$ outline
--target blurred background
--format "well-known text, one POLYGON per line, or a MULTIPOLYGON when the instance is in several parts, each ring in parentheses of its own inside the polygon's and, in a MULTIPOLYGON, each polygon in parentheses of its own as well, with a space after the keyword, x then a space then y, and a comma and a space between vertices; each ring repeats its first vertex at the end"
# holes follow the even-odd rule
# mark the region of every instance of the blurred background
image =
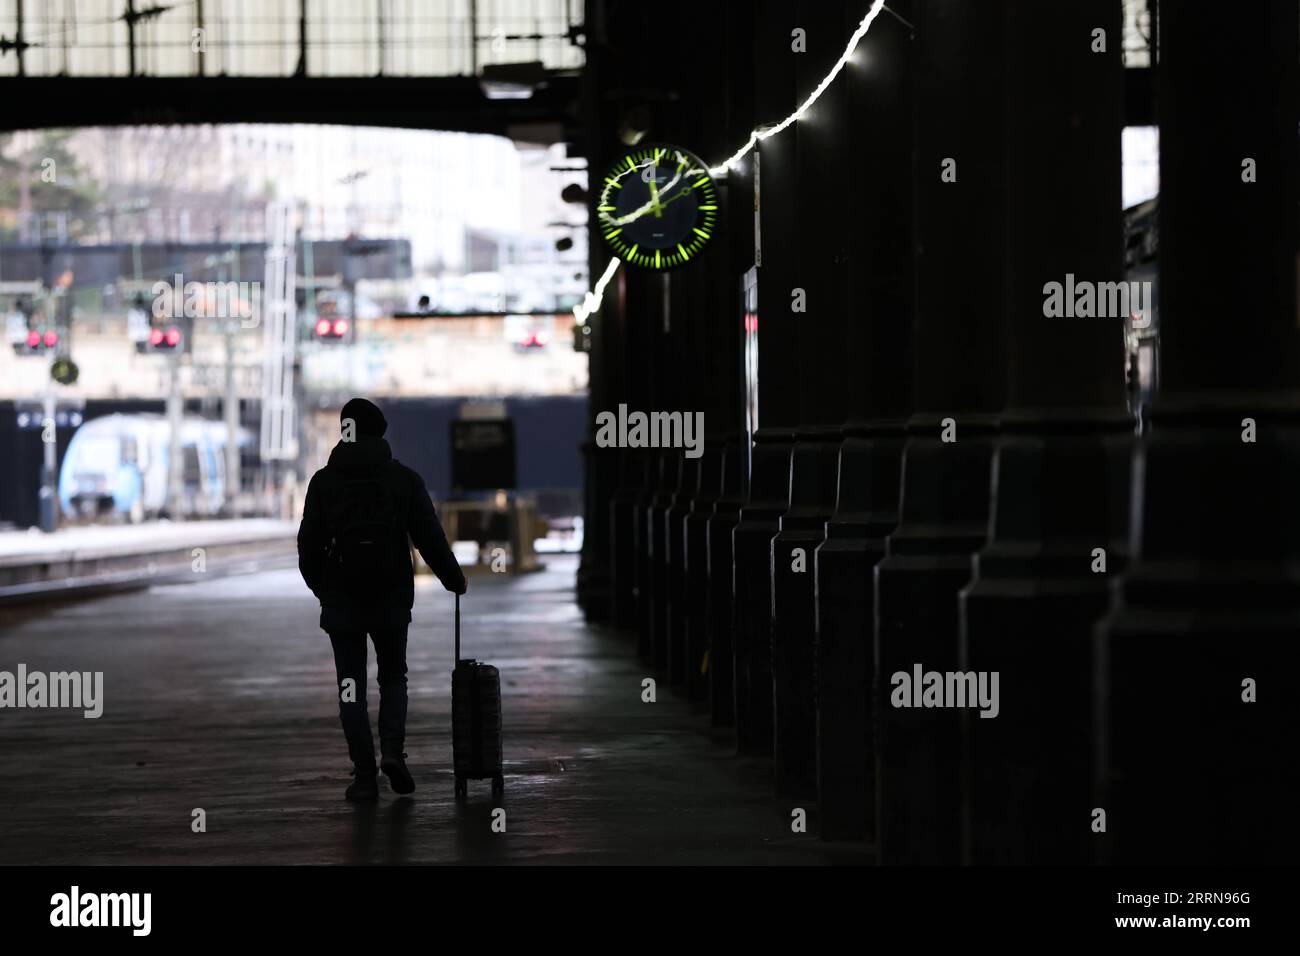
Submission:
POLYGON ((134 520, 182 515, 279 514, 278 486, 294 469, 272 475, 258 453, 265 370, 263 316, 268 210, 284 209, 292 230, 294 264, 294 393, 300 416, 299 450, 312 461, 337 438, 336 408, 352 394, 368 395, 389 409, 396 449, 444 499, 450 490, 448 423, 469 397, 504 399, 530 421, 519 474, 521 488, 541 494, 549 514, 573 516, 581 477, 576 449, 585 417, 586 355, 574 349, 572 306, 587 288, 585 230, 568 227, 561 191, 569 182, 585 183, 585 169, 564 162, 562 149, 521 145, 497 136, 351 127, 234 125, 91 128, 21 132, 0 135, 0 305, 9 347, 0 354, 0 414, 6 457, 20 464, 0 491, 0 520, 17 528, 42 523, 38 509, 44 401, 53 393, 60 469, 58 522, 134 520), (166 429, 155 431, 165 455, 154 463, 145 448, 125 448, 166 411, 173 389, 186 422, 237 422, 238 472, 227 470, 225 430, 197 430, 182 440, 182 500, 167 497, 166 429), (178 283, 238 290, 228 302, 194 300, 193 314, 155 315, 156 284, 176 287, 178 283), (52 380, 51 365, 62 358, 76 362, 75 381, 52 380), (112 415, 119 424, 96 428, 97 439, 75 440, 79 428, 112 415), (157 464, 160 494, 141 501, 150 468, 157 464), (53 183, 39 179, 46 156, 56 163, 53 183))
MULTIPOLYGON (((501 489, 526 499, 544 539, 551 518, 566 550, 580 543, 581 437, 586 417, 587 359, 570 310, 587 289, 586 163, 546 135, 500 134, 294 123, 118 123, 0 132, 0 316, 7 345, 0 354, 0 455, 12 464, 0 486, 0 530, 247 517, 295 518, 305 482, 338 437, 337 408, 352 395, 367 395, 386 408, 396 455, 420 472, 437 498, 497 499, 501 489), (511 473, 478 477, 510 488, 452 487, 451 425, 472 401, 475 415, 510 419, 511 473)), ((494 3, 192 2, 150 7, 113 0, 0 4, 0 75, 55 77, 482 75, 475 99, 526 98, 527 88, 492 81, 496 64, 526 62, 554 74, 581 65, 581 50, 570 41, 575 5, 564 0, 494 3)))

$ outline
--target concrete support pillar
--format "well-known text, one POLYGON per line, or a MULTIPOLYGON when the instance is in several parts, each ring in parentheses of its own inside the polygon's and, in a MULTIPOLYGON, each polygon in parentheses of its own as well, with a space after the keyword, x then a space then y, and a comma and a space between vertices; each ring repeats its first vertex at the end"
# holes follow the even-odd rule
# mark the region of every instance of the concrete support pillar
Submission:
MULTIPOLYGON (((610 568, 611 623, 619 629, 633 629, 636 623, 637 561, 635 525, 635 512, 638 501, 649 481, 649 457, 640 449, 627 449, 619 455, 620 477, 615 494, 609 504, 609 528, 611 539, 609 548, 610 568)), ((598 507, 599 502, 594 502, 592 508, 598 507)))
MULTIPOLYGON (((771 543, 772 700, 774 704, 774 766, 777 791, 808 797, 816 797, 816 705, 814 637, 814 554, 835 504, 836 465, 846 412, 850 358, 842 338, 848 323, 848 219, 840 191, 826 186, 852 179, 854 157, 842 148, 849 118, 845 113, 846 79, 842 72, 800 121, 793 145, 801 231, 796 244, 782 250, 793 261, 790 306, 794 316, 794 350, 788 357, 798 368, 798 421, 787 486, 787 504, 771 543)), ((794 101, 802 103, 845 51, 844 2, 832 0, 797 7, 797 24, 807 45, 806 51, 788 53, 793 63, 794 101)))
POLYGON ((1135 456, 1130 566, 1094 644, 1096 759, 1099 773, 1091 807, 1106 811, 1105 832, 1093 836, 1097 858, 1108 862, 1213 865, 1293 863, 1300 846, 1295 808, 1300 797, 1294 747, 1298 723, 1291 677, 1300 667, 1300 559, 1300 325, 1297 313, 1297 207, 1300 202, 1297 147, 1298 11, 1296 3, 1258 0, 1233 6, 1232 14, 1195 4, 1161 4, 1157 105, 1160 134, 1159 259, 1163 385, 1152 406, 1150 433, 1135 456))
MULTIPOLYGON (((758 430, 753 436, 746 499, 733 535, 734 585, 733 649, 737 740, 741 753, 772 754, 773 691, 771 665, 771 539, 779 530, 779 518, 788 508, 790 457, 800 416, 800 368, 790 357, 800 355, 801 315, 792 311, 792 290, 799 286, 797 252, 800 241, 800 192, 790 184, 797 182, 797 142, 800 131, 798 124, 763 142, 754 152, 759 168, 757 198, 761 245, 757 287, 758 365, 758 430)), ((794 62, 790 39, 796 24, 793 6, 783 0, 765 0, 754 7, 755 114, 770 121, 787 116, 795 107, 794 62)))
POLYGON ((771 662, 771 539, 779 529, 779 518, 787 510, 791 453, 795 437, 794 429, 763 428, 754 436, 748 491, 733 534, 734 585, 734 606, 732 631, 737 742, 739 753, 771 756, 773 743, 773 692, 771 662))
MULTIPOLYGON (((779 532, 771 539, 771 632, 774 715, 774 767, 777 790, 794 795, 816 797, 815 577, 814 556, 835 505, 838 456, 850 379, 857 373, 843 340, 851 318, 848 311, 848 238, 851 228, 840 191, 827 185, 845 183, 855 175, 855 159, 842 147, 847 133, 847 77, 842 71, 800 121, 795 139, 794 178, 780 187, 798 193, 801 233, 792 253, 794 289, 789 290, 795 318, 795 349, 787 359, 798 362, 799 424, 792 454, 785 513, 779 518, 779 532)), ((826 76, 843 51, 846 38, 844 0, 797 6, 797 24, 807 42, 806 52, 792 52, 795 103, 802 103, 826 76)))
POLYGON ((611 524, 610 498, 618 492, 620 463, 619 458, 598 447, 590 439, 582 444, 584 467, 584 550, 579 567, 577 585, 580 606, 591 621, 611 621, 614 613, 615 598, 612 574, 612 549, 615 539, 611 524), (588 533, 603 538, 606 545, 587 550, 585 543, 588 533))
POLYGON ((707 567, 706 616, 709 644, 707 669, 711 720, 714 726, 732 726, 735 721, 735 671, 733 634, 735 611, 734 589, 735 571, 733 538, 744 500, 744 485, 747 438, 738 436, 725 441, 722 454, 719 497, 708 520, 707 535, 707 567))
POLYGON ((890 863, 951 863, 960 859, 959 721, 954 710, 894 706, 905 687, 893 685, 892 674, 957 670, 957 591, 969 581, 971 556, 985 541, 995 414, 1003 404, 1001 318, 1002 208, 1006 198, 1002 179, 1002 5, 920 4, 915 5, 915 219, 916 231, 915 406, 903 459, 900 521, 875 572, 874 709, 877 726, 877 808, 880 860, 890 863))
POLYGON ((825 524, 825 539, 815 552, 816 616, 817 733, 816 738, 817 782, 822 838, 838 840, 871 840, 875 833, 875 737, 871 708, 874 660, 872 650, 873 595, 872 568, 885 554, 886 538, 896 527, 904 433, 901 421, 893 426, 883 420, 870 425, 852 424, 838 452, 838 489, 835 514, 825 524))
MULTIPOLYGON (((608 504, 619 490, 620 470, 615 452, 595 446, 595 416, 623 386, 620 380, 622 343, 618 327, 620 307, 616 287, 605 312, 593 317, 589 369, 589 411, 587 432, 584 444, 584 538, 576 584, 577 599, 585 614, 592 620, 607 620, 614 614, 617 601, 610 575, 613 551, 620 542, 609 522, 613 517, 608 504)), ((608 121, 600 105, 600 91, 610 65, 599 47, 590 53, 583 79, 582 104, 589 121, 584 131, 582 146, 593 169, 601 169, 609 156, 606 130, 608 121)), ((589 244, 588 273, 598 277, 608 261, 608 251, 593 241, 589 244)), ((594 203, 588 210, 589 235, 597 237, 594 203)), ((594 14, 595 0, 587 3, 587 15, 594 14)))
POLYGON ((656 572, 653 547, 654 525, 651 518, 656 502, 662 493, 665 451, 648 450, 648 484, 641 492, 633 506, 636 594, 636 621, 638 654, 644 659, 652 660, 654 651, 654 631, 652 617, 656 583, 656 572))
POLYGON ((771 541, 772 605, 772 658, 774 717, 774 774, 777 791, 797 796, 817 796, 817 737, 815 627, 815 553, 824 538, 826 524, 835 501, 841 432, 838 428, 802 430, 791 456, 788 509, 780 518, 780 531, 771 541))
POLYGON ((671 554, 667 517, 680 490, 682 481, 682 452, 676 449, 670 449, 660 454, 658 487, 646 510, 646 541, 649 565, 649 596, 645 621, 649 631, 650 659, 656 670, 666 674, 669 666, 669 633, 671 554))
MULTIPOLYGON (((872 568, 885 554, 885 537, 896 528, 905 420, 912 411, 912 192, 897 185, 911 182, 912 158, 909 148, 879 148, 881 144, 911 144, 913 47, 911 2, 900 0, 873 25, 845 72, 844 150, 854 159, 842 196, 847 211, 847 299, 840 345, 860 371, 848 375, 845 438, 839 447, 837 499, 815 559, 818 795, 822 838, 843 840, 875 838, 874 729, 871 721, 873 589, 872 568)), ((845 31, 855 29, 861 11, 845 8, 845 31)))
MULTIPOLYGON (((735 308, 735 277, 744 272, 732 265, 730 244, 747 235, 749 218, 741 214, 691 265, 665 275, 623 264, 595 324, 602 346, 591 358, 593 412, 614 410, 621 401, 636 412, 704 413, 706 433, 716 442, 736 429, 739 421, 739 314, 735 308)), ((625 4, 590 3, 588 65, 583 75, 594 77, 584 107, 597 121, 589 156, 594 183, 618 156, 633 148, 619 131, 630 109, 637 108, 650 119, 646 140, 679 144, 712 163, 734 148, 737 126, 749 132, 748 84, 732 84, 733 75, 750 71, 752 52, 747 30, 748 12, 737 8, 724 11, 728 28, 719 32, 677 31, 650 45, 640 40, 664 18, 687 17, 697 12, 684 0, 671 0, 668 7, 648 8, 625 4), (694 64, 659 93, 631 78, 657 73, 665 55, 694 64)), ((682 534, 685 511, 676 512, 671 529, 664 524, 673 501, 658 498, 660 469, 656 454, 647 480, 634 450, 599 450, 614 460, 632 455, 634 464, 617 466, 622 485, 602 488, 589 510, 601 518, 591 526, 600 539, 585 549, 583 580, 613 575, 611 599, 616 623, 625 627, 637 622, 651 628, 641 638, 644 653, 660 643, 659 656, 664 661, 673 593, 682 580, 681 548, 650 551, 659 536, 675 548, 682 534)), ((602 249, 598 230, 591 230, 593 248, 602 249)), ((727 184, 720 184, 726 217, 727 184)), ((673 449, 679 469, 684 449, 673 449)), ((685 510, 691 501, 689 492, 680 502, 685 510)), ((675 474, 668 489, 676 495, 675 474)))
MULTIPOLYGON (((727 413, 719 416, 719 495, 707 517, 705 542, 707 661, 703 666, 713 726, 735 725, 734 645, 736 568, 733 538, 745 497, 750 438, 746 431, 745 380, 742 373, 745 326, 742 282, 756 260, 754 163, 747 162, 732 170, 720 184, 728 211, 724 268, 711 273, 712 289, 718 297, 713 377, 710 386, 726 403, 727 413)), ((761 22, 748 5, 725 5, 727 19, 721 42, 729 66, 718 84, 728 105, 726 118, 716 126, 727 142, 718 146, 721 159, 746 140, 756 124, 756 59, 768 50, 754 39, 761 22)))
POLYGON ((964 859, 979 864, 1081 864, 1091 851, 1086 806, 1090 785, 1090 650, 1092 625, 1106 610, 1111 579, 1123 570, 1133 421, 1125 410, 1122 335, 1128 312, 1119 299, 1097 303, 1100 314, 1072 318, 1045 315, 1045 286, 1073 278, 1079 288, 1116 288, 1124 281, 1120 138, 1123 121, 1123 54, 1108 38, 1121 34, 1119 7, 1095 0, 1062 0, 1047 7, 1024 0, 1009 0, 1006 10, 1006 221, 1004 266, 1008 399, 995 452, 990 538, 974 562, 974 581, 961 594, 961 671, 998 675, 997 716, 984 718, 974 706, 961 711, 965 750, 964 859), (1106 31, 1106 51, 1094 51, 1095 29, 1106 31))
POLYGON ((683 457, 680 462, 680 476, 676 492, 664 516, 664 528, 666 571, 666 604, 664 621, 667 671, 671 684, 678 685, 685 684, 687 659, 686 652, 686 532, 685 521, 692 511, 694 502, 700 491, 700 460, 683 457))
POLYGON ((709 584, 708 550, 708 527, 722 492, 723 443, 719 441, 707 442, 703 456, 694 464, 698 474, 698 483, 682 523, 683 573, 681 627, 681 662, 685 691, 690 699, 700 701, 708 700, 710 635, 707 616, 707 600, 709 584))

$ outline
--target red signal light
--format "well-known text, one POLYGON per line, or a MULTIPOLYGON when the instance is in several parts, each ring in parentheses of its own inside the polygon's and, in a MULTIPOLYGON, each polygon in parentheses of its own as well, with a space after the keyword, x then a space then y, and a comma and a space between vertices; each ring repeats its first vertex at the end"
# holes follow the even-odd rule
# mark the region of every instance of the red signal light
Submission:
POLYGON ((170 327, 166 332, 165 338, 168 346, 174 347, 179 343, 181 336, 180 331, 174 327, 170 327))
POLYGON ((162 344, 164 336, 161 329, 153 328, 149 334, 149 341, 152 346, 157 346, 162 344))
POLYGON ((47 330, 44 335, 44 343, 46 347, 52 348, 58 345, 58 333, 53 330, 47 330))
POLYGON ((39 332, 33 330, 28 333, 26 340, 28 347, 33 348, 39 348, 41 341, 41 336, 39 332))
POLYGON ((331 325, 330 320, 322 318, 317 321, 315 328, 315 332, 317 336, 324 337, 330 333, 331 325))
POLYGON ((334 320, 333 329, 333 334, 337 337, 342 337, 347 334, 349 327, 349 323, 347 319, 341 319, 334 320))

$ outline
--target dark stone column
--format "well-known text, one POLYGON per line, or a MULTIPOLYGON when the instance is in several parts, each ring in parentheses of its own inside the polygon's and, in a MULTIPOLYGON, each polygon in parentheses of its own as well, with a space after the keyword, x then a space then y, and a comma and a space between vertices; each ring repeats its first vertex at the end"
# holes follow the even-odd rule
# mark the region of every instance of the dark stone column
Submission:
POLYGON ((683 457, 680 462, 680 476, 677 490, 664 516, 664 532, 667 583, 666 588, 665 640, 667 667, 670 683, 677 685, 686 682, 686 574, 686 519, 692 512, 694 500, 700 491, 700 460, 683 457))
MULTIPOLYGON (((693 437, 718 443, 739 423, 740 313, 736 303, 739 277, 751 263, 734 261, 735 249, 752 248, 750 199, 743 176, 719 182, 721 232, 693 262, 665 276, 662 282, 668 309, 661 334, 670 343, 671 361, 659 371, 664 399, 654 410, 682 413, 687 418, 703 413, 705 434, 693 437)), ((735 79, 753 70, 748 9, 733 7, 716 10, 715 30, 671 31, 654 43, 644 42, 669 11, 646 7, 647 29, 634 43, 662 57, 665 43, 672 45, 674 58, 693 67, 673 74, 674 95, 657 102, 653 110, 665 119, 652 136, 693 150, 705 163, 716 163, 731 153, 751 129, 745 96, 737 96, 735 79), (730 129, 745 123, 743 135, 730 129)), ((686 679, 686 521, 699 490, 699 459, 686 457, 686 448, 674 449, 666 492, 655 505, 649 519, 657 523, 651 538, 659 583, 650 605, 655 665, 665 667, 671 683, 679 685, 686 679)), ((661 22, 684 22, 698 13, 690 3, 673 1, 678 13, 661 22)))
POLYGON ((613 535, 606 516, 600 513, 603 506, 601 495, 608 495, 619 486, 617 476, 609 473, 615 463, 601 455, 593 440, 586 438, 581 445, 583 464, 583 513, 584 543, 575 580, 576 602, 590 621, 612 620, 614 604, 614 583, 609 571, 613 560, 600 561, 601 557, 609 559, 613 535), (586 528, 599 535, 604 530, 610 542, 603 547, 586 547, 586 528))
POLYGON ((662 466, 662 452, 646 450, 647 485, 642 488, 632 504, 633 542, 633 571, 635 583, 635 620, 638 655, 645 660, 652 656, 652 632, 650 620, 651 613, 653 564, 651 557, 649 538, 650 527, 648 513, 658 492, 662 466))
POLYGON ((824 538, 826 521, 835 498, 841 433, 839 429, 801 430, 791 458, 788 508, 780 519, 780 532, 771 540, 772 603, 772 662, 774 709, 774 772, 777 791, 797 796, 816 797, 817 772, 817 732, 815 648, 815 551, 824 538))
POLYGON ((892 426, 883 420, 870 426, 852 425, 839 450, 837 508, 826 526, 826 539, 816 552, 817 775, 822 838, 841 840, 869 840, 875 835, 875 753, 871 698, 874 662, 871 645, 873 608, 872 568, 885 554, 886 538, 896 527, 904 433, 902 421, 892 426))
MULTIPOLYGON (((854 162, 843 193, 848 223, 846 321, 838 344, 862 371, 848 375, 846 438, 839 447, 836 507, 815 556, 818 795, 822 838, 842 840, 874 839, 875 816, 874 728, 871 721, 873 588, 872 568, 885 554, 885 537, 896 528, 905 420, 912 410, 912 192, 897 185, 911 182, 911 150, 879 147, 880 143, 911 143, 913 36, 902 20, 912 20, 910 1, 890 3, 902 21, 885 13, 875 21, 845 73, 845 148, 854 162)), ((861 12, 846 7, 845 31, 856 29, 861 12)))
MULTIPOLYGON (((746 161, 719 180, 726 226, 720 245, 726 263, 709 271, 707 291, 712 292, 710 355, 716 358, 708 389, 722 401, 722 407, 709 413, 709 442, 718 449, 718 458, 705 464, 706 483, 718 488, 711 510, 706 502, 695 511, 705 523, 703 530, 704 555, 701 563, 687 555, 692 576, 704 573, 704 658, 700 664, 714 726, 732 726, 735 721, 733 632, 736 602, 734 596, 735 563, 732 541, 744 496, 749 440, 745 423, 743 360, 744 335, 742 278, 755 265, 754 164, 746 161)), ((756 43, 755 34, 761 23, 750 5, 723 4, 726 19, 720 42, 728 64, 718 86, 727 105, 726 117, 714 127, 725 140, 717 145, 719 162, 747 140, 755 124, 755 55, 767 56, 769 49, 756 43)), ((698 653, 694 627, 688 638, 688 657, 694 662, 698 653)))
POLYGON ((621 473, 617 491, 610 503, 610 571, 612 604, 611 623, 619 629, 633 629, 636 623, 637 567, 635 512, 639 498, 649 483, 649 457, 640 449, 627 449, 620 452, 619 461, 621 473))
MULTIPOLYGON (((794 795, 816 797, 815 581, 814 552, 823 539, 825 523, 834 511, 841 426, 850 413, 846 406, 849 378, 858 374, 842 341, 849 318, 847 307, 849 221, 840 192, 829 184, 845 183, 858 173, 847 148, 846 74, 841 72, 801 120, 795 140, 795 178, 776 185, 798 194, 800 234, 794 253, 794 285, 804 291, 806 312, 796 313, 801 421, 792 455, 787 507, 771 544, 771 628, 774 712, 774 767, 777 790, 794 795)), ((827 0, 798 7, 797 25, 806 31, 807 52, 793 55, 796 103, 803 103, 839 59, 847 41, 843 0, 827 0)))
POLYGON ((658 479, 653 495, 645 502, 643 537, 646 566, 646 588, 641 617, 647 654, 656 671, 666 671, 668 663, 667 644, 667 585, 668 581, 667 544, 665 536, 665 515, 672 502, 680 482, 681 452, 674 449, 660 450, 657 462, 658 479))
MULTIPOLYGON (((598 321, 604 335, 618 346, 591 356, 593 377, 601 366, 613 365, 599 374, 613 382, 601 395, 592 390, 593 414, 605 411, 616 413, 621 402, 631 411, 649 411, 663 402, 662 369, 671 365, 662 336, 663 288, 660 277, 622 266, 607 290, 598 321)), ((637 627, 639 651, 643 656, 649 654, 649 633, 643 633, 650 604, 649 565, 646 559, 646 510, 657 489, 659 473, 657 449, 597 449, 596 453, 620 458, 621 485, 609 498, 609 560, 613 583, 614 621, 621 627, 637 627)), ((609 154, 603 162, 592 162, 598 176, 625 148, 615 143, 606 145, 609 154)), ((598 229, 591 232, 592 244, 600 242, 598 229)))
POLYGON ((734 579, 733 654, 737 743, 740 753, 771 755, 773 743, 773 693, 771 659, 771 539, 779 529, 779 517, 787 510, 791 453, 795 435, 794 429, 764 428, 754 435, 748 493, 733 534, 734 579))
MULTIPOLYGON (((729 222, 727 187, 721 184, 724 231, 692 264, 671 274, 661 274, 623 264, 594 325, 598 349, 592 356, 592 412, 613 411, 621 401, 638 412, 704 413, 708 434, 717 439, 738 427, 739 317, 728 244, 746 234, 753 216, 742 215, 729 222)), ((680 144, 712 162, 734 148, 732 125, 748 122, 748 83, 733 85, 733 75, 752 71, 752 42, 747 32, 748 10, 725 10, 727 29, 719 31, 671 31, 651 43, 643 42, 661 23, 695 15, 695 8, 682 0, 651 8, 629 4, 589 4, 585 112, 595 120, 588 153, 594 191, 612 162, 633 147, 620 140, 620 125, 628 110, 638 107, 649 116, 648 140, 680 144), (665 58, 695 65, 665 78, 660 68, 665 58), (641 81, 649 74, 660 77, 653 85, 641 81)), ((648 628, 640 642, 647 653, 667 639, 669 603, 682 572, 673 555, 655 546, 660 535, 675 546, 682 527, 666 532, 663 523, 672 501, 659 496, 659 454, 653 454, 648 496, 639 464, 613 464, 632 452, 603 449, 611 464, 603 472, 623 475, 621 488, 604 487, 593 497, 583 576, 617 577, 613 602, 620 625, 635 621, 648 628)), ((593 249, 606 253, 597 229, 591 229, 593 249)), ((593 259, 593 279, 601 273, 593 259)), ((676 494, 675 474, 668 489, 676 494)))
MULTIPOLYGON (((604 620, 611 616, 616 601, 610 576, 611 550, 619 542, 609 523, 608 503, 618 490, 618 473, 609 460, 610 450, 595 447, 595 416, 621 386, 619 356, 622 346, 617 327, 617 294, 609 296, 610 311, 590 318, 592 350, 589 354, 589 414, 584 446, 584 539, 576 582, 576 597, 585 614, 592 620, 604 620)), ((599 45, 590 50, 583 75, 582 106, 587 122, 583 131, 581 148, 593 168, 600 168, 606 157, 606 127, 609 120, 600 104, 600 89, 609 69, 604 50, 599 45)), ((608 250, 593 241, 589 243, 588 269, 593 278, 600 275, 609 260, 608 250)), ((595 204, 588 205, 588 231, 593 240, 597 237, 595 204)), ((594 2, 585 4, 587 17, 593 16, 594 2)))
POLYGON ((1005 199, 1002 176, 1002 5, 916 4, 916 73, 915 192, 916 212, 915 413, 911 419, 903 461, 900 521, 875 572, 874 710, 877 723, 877 807, 880 860, 891 863, 950 863, 959 860, 959 721, 954 710, 892 707, 892 674, 957 670, 957 591, 969 581, 971 556, 986 539, 994 414, 1003 404, 1001 320, 1001 209, 1005 199), (956 160, 956 182, 941 181, 942 162, 956 160), (951 419, 949 433, 945 442, 943 419, 951 419))
MULTIPOLYGON (((606 294, 603 325, 616 327, 622 347, 616 357, 620 365, 621 387, 600 410, 617 413, 619 404, 626 404, 630 412, 656 409, 662 399, 661 370, 666 364, 662 328, 661 278, 623 265, 615 279, 617 296, 606 294)), ((630 623, 637 629, 638 653, 644 658, 650 654, 649 616, 652 599, 647 512, 657 492, 660 472, 660 451, 653 449, 625 449, 619 453, 630 461, 624 475, 630 483, 615 496, 613 533, 624 534, 627 526, 631 530, 625 544, 616 542, 612 549, 620 563, 617 573, 624 579, 624 570, 630 570, 632 611, 630 623), (630 519, 626 527, 620 519, 625 508, 630 519)), ((592 231, 592 242, 600 241, 598 231, 592 231)))
POLYGON ((698 484, 682 523, 683 565, 681 660, 686 694, 693 700, 707 700, 709 688, 709 661, 710 635, 707 616, 709 580, 708 554, 709 550, 708 529, 722 490, 723 443, 710 440, 697 464, 698 484))
MULTIPOLYGON (((748 436, 743 434, 745 411, 743 402, 742 351, 744 339, 742 277, 753 267, 755 258, 753 165, 747 162, 718 180, 725 226, 706 269, 699 269, 689 292, 707 316, 707 335, 700 349, 712 367, 705 380, 707 441, 699 495, 686 522, 686 578, 688 614, 685 653, 687 692, 693 697, 708 698, 713 725, 724 726, 734 724, 734 665, 731 636, 734 610, 732 537, 743 498, 744 466, 748 436)), ((725 105, 722 115, 706 119, 714 149, 707 160, 720 162, 746 141, 754 126, 755 16, 750 6, 730 4, 718 8, 724 18, 720 36, 704 34, 713 48, 705 56, 717 56, 719 47, 726 64, 715 87, 707 93, 725 105)))
MULTIPOLYGON (((792 290, 799 286, 797 265, 800 195, 791 185, 797 181, 796 149, 798 124, 763 142, 752 154, 759 165, 758 203, 762 254, 758 269, 758 430, 752 437, 746 500, 733 536, 734 584, 733 650, 738 748, 743 753, 772 754, 771 589, 771 539, 779 530, 779 518, 788 508, 790 456, 799 419, 800 376, 795 357, 801 353, 799 315, 792 312, 792 290)), ((783 0, 765 0, 752 8, 755 21, 755 111, 765 121, 778 121, 794 109, 794 58, 800 55, 791 51, 791 31, 798 25, 792 6, 783 0)))
POLYGON ((998 714, 981 718, 974 702, 961 712, 966 758, 965 859, 980 864, 1080 864, 1091 852, 1086 803, 1091 773, 1090 714, 1091 628, 1107 607, 1110 578, 1093 570, 1093 548, 1104 548, 1108 573, 1123 570, 1133 423, 1125 411, 1122 337, 1127 309, 1103 317, 1045 317, 1043 285, 1050 282, 1115 283, 1124 280, 1120 137, 1123 119, 1122 51, 1109 39, 1121 35, 1120 8, 1091 0, 1065 0, 1049 5, 1009 0, 1006 9, 1006 310, 1009 395, 996 450, 990 539, 974 563, 974 579, 961 595, 961 670, 999 674, 998 714), (1092 53, 1092 30, 1106 30, 1107 53, 1092 53))
POLYGON ((1106 810, 1106 832, 1093 838, 1099 859, 1120 863, 1198 864, 1293 864, 1300 849, 1294 674, 1300 671, 1300 419, 1300 332, 1297 321, 1297 112, 1298 11, 1295 2, 1249 2, 1225 11, 1196 4, 1162 3, 1157 110, 1161 131, 1160 247, 1162 388, 1151 408, 1151 433, 1138 450, 1134 467, 1132 562, 1094 645, 1098 781, 1093 806, 1106 810), (1246 159, 1254 162, 1253 182, 1243 181, 1246 159))
POLYGON ((647 512, 647 539, 650 551, 652 599, 650 603, 651 655, 656 670, 668 673, 670 657, 669 651, 670 631, 669 624, 672 595, 672 561, 675 556, 680 561, 680 549, 674 555, 668 518, 674 503, 681 493, 683 474, 683 456, 680 450, 670 449, 661 456, 661 480, 659 489, 647 512))
POLYGON ((733 635, 735 609, 733 536, 744 500, 744 478, 747 437, 738 436, 728 439, 724 444, 720 473, 721 490, 707 527, 707 555, 708 581, 706 595, 706 617, 709 639, 708 664, 709 694, 712 723, 716 726, 734 725, 736 704, 733 635))

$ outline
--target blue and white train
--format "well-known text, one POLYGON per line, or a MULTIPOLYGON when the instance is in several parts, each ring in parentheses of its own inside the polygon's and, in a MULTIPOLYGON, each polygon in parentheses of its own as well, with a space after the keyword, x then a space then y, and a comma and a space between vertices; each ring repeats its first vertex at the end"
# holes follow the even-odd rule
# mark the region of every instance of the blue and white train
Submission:
MULTIPOLYGON (((221 422, 188 417, 182 421, 181 442, 183 500, 174 508, 168 500, 170 432, 166 416, 155 414, 113 414, 87 421, 71 437, 60 471, 58 491, 63 513, 70 517, 117 516, 136 523, 166 512, 211 517, 220 513, 226 496, 226 459, 227 427, 221 422)), ((248 429, 241 428, 236 437, 243 458, 256 453, 255 437, 248 429)))

